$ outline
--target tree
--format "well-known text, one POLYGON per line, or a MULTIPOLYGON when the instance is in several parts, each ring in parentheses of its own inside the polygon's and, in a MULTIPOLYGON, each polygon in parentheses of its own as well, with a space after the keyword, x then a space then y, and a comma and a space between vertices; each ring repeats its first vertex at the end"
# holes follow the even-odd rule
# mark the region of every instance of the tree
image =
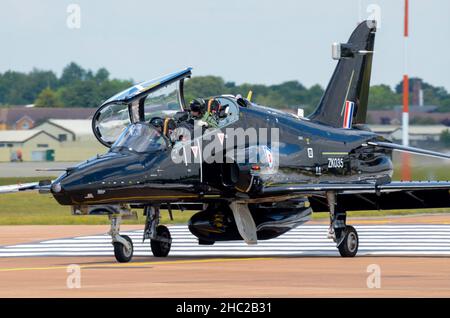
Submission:
POLYGON ((0 87, 0 103, 10 105, 19 105, 30 104, 32 101, 29 100, 24 96, 27 88, 27 78, 26 74, 18 72, 12 71, 7 71, 1 76, 0 87))
POLYGON ((65 86, 70 85, 78 81, 82 81, 82 80, 86 79, 86 74, 87 74, 86 70, 85 70, 77 64, 73 62, 70 63, 70 64, 65 67, 64 67, 59 83, 60 86, 65 86))
POLYGON ((30 73, 27 74, 26 86, 26 90, 24 93, 24 98, 30 102, 28 103, 32 103, 36 98, 44 89, 48 87, 52 89, 56 89, 58 84, 58 80, 56 74, 51 71, 45 71, 37 69, 33 69, 30 73))
MULTIPOLYGON (((28 73, 9 71, 0 74, 0 105, 22 105, 36 102, 40 105, 53 105, 87 107, 96 107, 108 98, 132 85, 132 80, 110 79, 110 72, 105 68, 100 68, 95 71, 83 68, 75 62, 70 62, 64 69, 59 79, 54 72, 36 69, 28 73)), ((186 81, 185 88, 185 100, 188 102, 194 98, 228 94, 247 96, 249 90, 253 92, 252 101, 262 105, 283 108, 292 108, 303 107, 306 115, 314 110, 324 92, 323 88, 318 84, 307 88, 298 81, 288 81, 274 85, 251 84, 247 83, 237 84, 231 81, 225 82, 223 78, 216 76, 198 76, 186 81)), ((369 109, 391 109, 396 105, 400 105, 402 98, 402 81, 393 90, 387 85, 376 85, 371 87, 369 95, 369 109)), ((450 94, 444 87, 436 87, 423 81, 419 78, 411 78, 410 91, 413 89, 412 81, 421 81, 425 103, 438 106, 438 112, 450 112, 450 94)))
POLYGON ((185 96, 188 103, 192 98, 205 97, 222 94, 226 91, 225 82, 221 77, 213 76, 202 76, 193 78, 186 82, 185 89, 185 96))
MULTIPOLYGON (((446 112, 450 111, 450 93, 443 87, 437 87, 430 84, 424 81, 420 78, 414 77, 409 79, 409 89, 410 95, 413 91, 413 84, 416 80, 421 82, 421 87, 423 92, 424 104, 429 105, 433 105, 438 106, 438 112, 446 112)), ((401 96, 403 92, 403 83, 401 80, 396 86, 396 92, 401 96)))
POLYGON ((319 103, 324 93, 324 89, 319 85, 318 84, 311 86, 308 91, 307 98, 308 102, 307 105, 309 105, 309 110, 307 106, 305 111, 305 115, 307 112, 307 108, 309 111, 313 111, 314 109, 319 103))
POLYGON ((55 91, 53 91, 50 87, 46 87, 48 88, 43 89, 36 99, 34 103, 36 107, 60 107, 63 105, 62 104, 55 91))
POLYGON ((98 88, 98 104, 102 103, 103 102, 112 96, 116 94, 121 91, 122 91, 131 86, 132 86, 132 81, 130 80, 122 80, 115 79, 111 80, 105 80, 101 82, 98 88))
POLYGON ((60 88, 58 92, 64 105, 68 107, 98 107, 101 99, 98 92, 98 86, 95 81, 91 80, 86 80, 84 81, 77 81, 71 84, 60 88))
POLYGON ((399 105, 401 102, 401 95, 396 93, 387 85, 382 84, 380 85, 376 85, 371 87, 369 93, 369 98, 368 105, 369 109, 392 109, 394 105, 399 105))
POLYGON ((94 78, 98 82, 96 83, 100 83, 108 81, 109 77, 109 72, 104 68, 100 68, 96 73, 94 78))

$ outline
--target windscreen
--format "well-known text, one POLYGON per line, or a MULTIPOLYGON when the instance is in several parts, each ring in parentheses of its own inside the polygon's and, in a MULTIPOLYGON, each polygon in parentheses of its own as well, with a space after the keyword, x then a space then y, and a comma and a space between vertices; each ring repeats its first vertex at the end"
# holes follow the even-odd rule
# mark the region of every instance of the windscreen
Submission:
POLYGON ((138 153, 153 152, 167 148, 166 147, 166 142, 164 138, 158 130, 151 126, 145 123, 136 123, 130 125, 120 136, 115 143, 111 146, 111 151, 118 151, 125 150, 138 153))

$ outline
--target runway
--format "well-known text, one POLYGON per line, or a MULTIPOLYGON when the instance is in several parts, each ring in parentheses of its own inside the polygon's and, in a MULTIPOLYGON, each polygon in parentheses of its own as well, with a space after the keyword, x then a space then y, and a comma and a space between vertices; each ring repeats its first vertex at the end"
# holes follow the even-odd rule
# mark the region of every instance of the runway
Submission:
MULTIPOLYGON (((223 242, 218 242, 212 246, 199 246, 196 238, 191 234, 186 226, 169 226, 173 240, 170 256, 175 257, 195 256, 200 257, 240 256, 244 257, 267 256, 338 256, 339 254, 333 242, 327 238, 327 225, 304 225, 285 234, 275 239, 267 241, 261 241, 256 245, 246 245, 243 241, 223 242)), ((414 256, 450 256, 450 225, 420 224, 407 225, 403 224, 393 225, 356 225, 360 241, 359 256, 390 256, 394 255, 403 256, 407 255, 414 256)), ((0 248, 0 257, 59 256, 113 256, 113 250, 110 237, 105 234, 97 235, 47 240, 34 243, 13 245, 0 248)), ((143 230, 121 232, 132 237, 135 249, 134 256, 152 256, 148 242, 142 242, 143 230)))
MULTIPOLYGON (((260 242, 255 246, 248 246, 241 242, 218 243, 213 246, 200 246, 185 226, 171 226, 173 241, 171 254, 166 258, 151 257, 148 240, 142 244, 142 231, 135 226, 125 226, 123 234, 131 235, 135 246, 135 255, 132 262, 123 264, 115 262, 109 236, 100 233, 106 231, 106 226, 23 226, 0 227, 0 272, 0 297, 250 297, 450 297, 450 226, 447 216, 438 216, 431 218, 427 216, 427 224, 397 222, 386 224, 386 220, 371 222, 352 222, 360 236, 360 250, 356 258, 341 258, 334 245, 326 236, 327 225, 315 223, 302 226, 274 240, 260 242), (81 288, 69 288, 67 284, 72 264, 80 269, 81 288), (369 283, 374 267, 379 269, 380 285, 374 289, 369 283), (1 241, 12 233, 16 235, 5 244, 1 241), (34 243, 29 237, 39 237, 34 243), (74 236, 75 232, 83 235, 74 236)), ((408 222, 420 220, 408 218, 408 222)))

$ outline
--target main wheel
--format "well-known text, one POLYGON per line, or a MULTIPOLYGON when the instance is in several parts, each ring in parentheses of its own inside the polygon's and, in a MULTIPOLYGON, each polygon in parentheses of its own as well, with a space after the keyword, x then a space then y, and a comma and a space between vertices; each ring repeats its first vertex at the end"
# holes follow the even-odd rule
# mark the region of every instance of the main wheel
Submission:
POLYGON ((211 241, 199 239, 198 242, 199 245, 214 245, 215 241, 211 241))
POLYGON ((353 257, 357 254, 359 243, 358 235, 356 229, 352 226, 346 226, 345 232, 345 236, 343 240, 339 246, 338 245, 339 252, 342 257, 353 257))
MULTIPOLYGON (((155 257, 165 257, 169 254, 171 247, 171 243, 152 239, 150 243, 152 252, 155 257)), ((171 239, 170 231, 167 227, 163 225, 160 225, 156 228, 157 236, 169 240, 171 239)))
POLYGON ((131 247, 129 250, 126 246, 119 242, 113 242, 114 250, 114 254, 117 261, 121 263, 128 262, 132 259, 134 247, 131 239, 129 236, 123 235, 122 237, 130 243, 131 247))

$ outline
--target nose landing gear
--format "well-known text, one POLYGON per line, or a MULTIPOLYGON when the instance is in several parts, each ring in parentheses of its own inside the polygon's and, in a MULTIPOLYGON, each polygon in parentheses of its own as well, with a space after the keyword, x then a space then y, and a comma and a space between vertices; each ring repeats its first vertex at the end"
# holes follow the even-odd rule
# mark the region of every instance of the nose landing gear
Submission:
POLYGON ((119 234, 120 230, 121 216, 120 214, 115 214, 110 217, 111 219, 111 228, 109 233, 112 238, 112 243, 114 247, 114 254, 117 261, 123 263, 128 262, 132 259, 134 250, 133 244, 131 238, 128 236, 119 234))
POLYGON ((132 259, 133 253, 133 249, 134 249, 132 241, 130 237, 125 235, 121 236, 124 240, 128 241, 128 247, 127 245, 120 242, 113 242, 114 250, 114 254, 117 261, 122 263, 124 262, 128 262, 132 259))

